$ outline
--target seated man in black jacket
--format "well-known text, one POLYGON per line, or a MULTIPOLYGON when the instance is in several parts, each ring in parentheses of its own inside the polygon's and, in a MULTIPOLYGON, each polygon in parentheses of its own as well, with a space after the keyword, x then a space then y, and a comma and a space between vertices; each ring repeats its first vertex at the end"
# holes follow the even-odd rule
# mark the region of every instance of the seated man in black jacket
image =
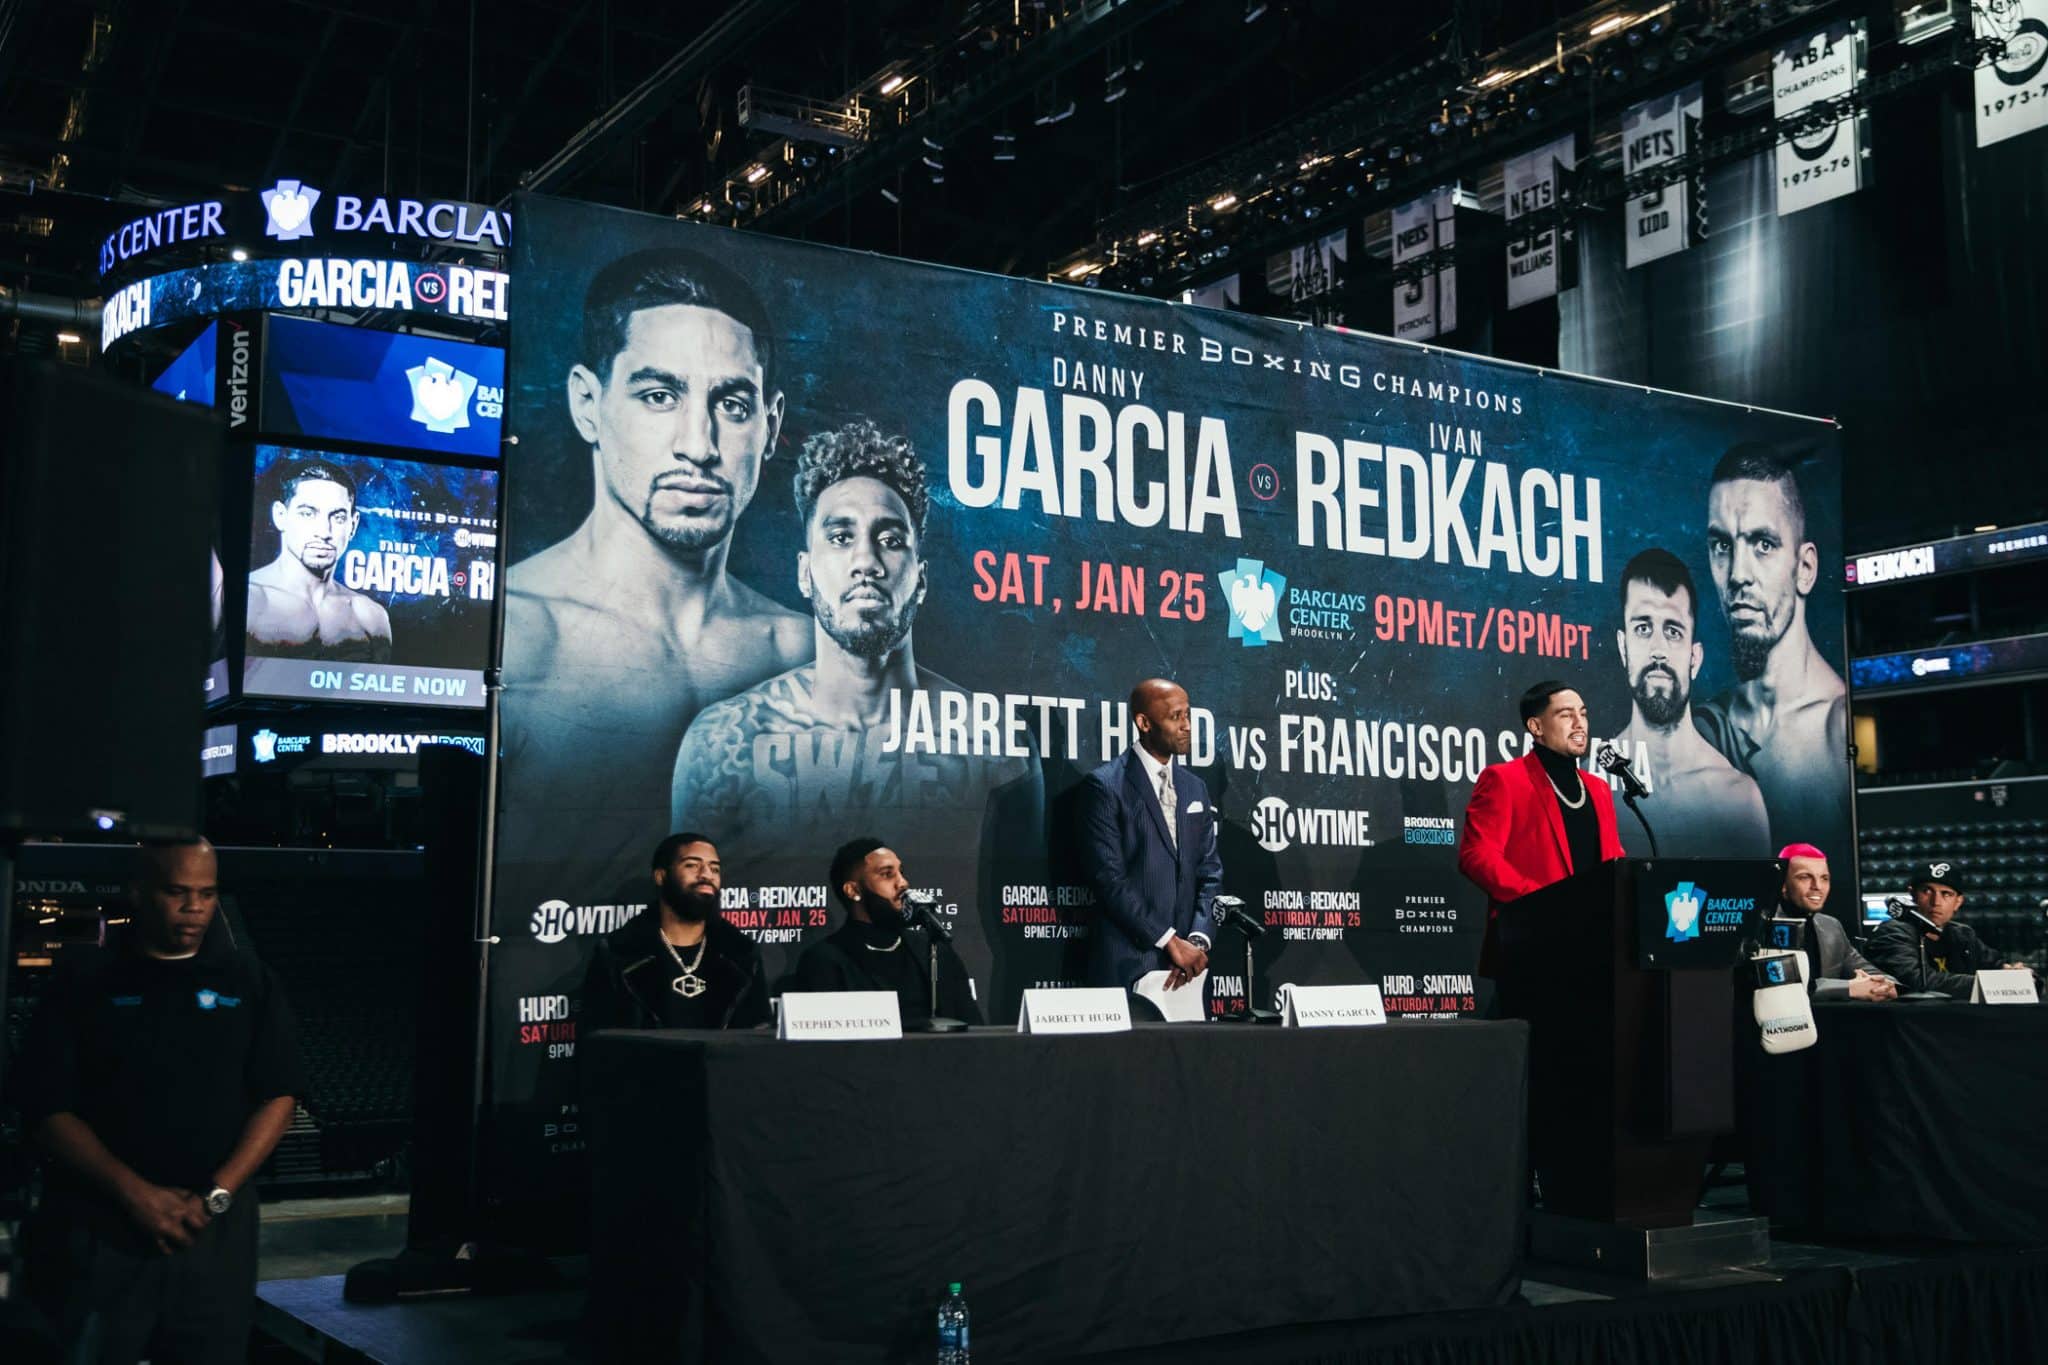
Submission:
MULTIPOLYGON (((830 870, 831 887, 847 911, 847 921, 839 930, 806 948, 786 989, 793 991, 894 991, 900 1000, 900 1016, 906 1028, 921 1027, 931 1018, 930 940, 907 932, 902 912, 910 886, 899 857, 878 839, 862 838, 848 842, 835 853, 830 870)), ((977 1025, 983 1021, 965 968, 949 942, 937 939, 938 1015, 977 1025)))
POLYGON ((600 941, 583 983, 580 1033, 602 1028, 747 1028, 769 1021, 770 1008, 757 945, 720 915, 721 868, 717 849, 701 834, 682 832, 665 837, 653 852, 652 873, 657 889, 657 903, 600 941))
POLYGON ((2002 966, 1999 955, 1981 940, 1969 926, 1953 919, 1963 900, 1964 871, 1954 859, 1938 858, 1919 865, 1910 886, 1915 908, 1876 928, 1866 941, 1866 956, 1881 970, 1898 979, 1904 992, 1937 992, 1967 1001, 1973 992, 1975 971, 2002 966))

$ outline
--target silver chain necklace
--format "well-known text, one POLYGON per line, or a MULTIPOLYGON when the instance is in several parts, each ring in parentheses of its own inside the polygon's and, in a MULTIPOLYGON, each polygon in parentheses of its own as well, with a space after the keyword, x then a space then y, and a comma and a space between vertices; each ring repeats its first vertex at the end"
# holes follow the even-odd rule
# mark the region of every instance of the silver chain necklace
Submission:
POLYGON ((1580 790, 1576 800, 1568 798, 1546 771, 1546 777, 1560 801, 1567 807, 1575 810, 1583 807, 1588 797, 1588 793, 1582 775, 1580 779, 1580 790))
POLYGON ((709 983, 696 973, 703 961, 708 948, 708 930, 700 941, 694 958, 688 963, 684 962, 676 946, 668 941, 665 935, 661 935, 661 941, 674 961, 681 974, 671 981, 671 991, 686 999, 692 999, 704 993, 709 983))
POLYGON ((863 946, 872 952, 884 953, 897 951, 902 943, 902 938, 899 932, 896 940, 886 947, 878 947, 872 944, 863 942, 863 946))

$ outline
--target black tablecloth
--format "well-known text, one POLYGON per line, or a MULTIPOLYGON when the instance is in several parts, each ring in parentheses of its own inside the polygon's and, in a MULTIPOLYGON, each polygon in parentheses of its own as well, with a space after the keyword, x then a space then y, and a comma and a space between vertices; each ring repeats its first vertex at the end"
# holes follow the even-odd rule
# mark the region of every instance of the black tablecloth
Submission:
POLYGON ((1975 1242, 2048 1243, 2048 1006, 1991 1006, 1928 1002, 1841 1002, 1815 1006, 1819 1041, 1810 1049, 1777 1057, 1749 1055, 1747 1140, 1752 1202, 1772 1217, 1812 1232, 1840 1237, 1923 1238, 1975 1242))
POLYGON ((860 1362, 930 1360, 936 1307, 948 1281, 964 1281, 977 1359, 1015 1363, 1303 1322, 1502 1304, 1516 1293, 1523 1222, 1525 1025, 1415 1022, 1366 1029, 1292 1030, 1157 1025, 1114 1036, 1045 1037, 995 1030, 885 1042, 781 1043, 761 1035, 600 1032, 585 1044, 585 1096, 593 1185, 591 1324, 617 1358, 860 1362))

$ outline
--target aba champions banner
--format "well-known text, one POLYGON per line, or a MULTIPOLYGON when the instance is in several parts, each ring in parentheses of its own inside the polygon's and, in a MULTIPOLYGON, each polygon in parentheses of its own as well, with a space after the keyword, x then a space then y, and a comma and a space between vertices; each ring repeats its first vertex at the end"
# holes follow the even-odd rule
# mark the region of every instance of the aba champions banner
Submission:
POLYGON ((1093 915, 1068 851, 1074 786, 1130 740, 1125 694, 1148 675, 1179 680, 1196 712, 1193 761, 1220 810, 1224 885, 1267 922, 1256 983, 1242 980, 1242 941, 1223 934, 1211 962, 1217 1010, 1285 983, 1374 982, 1396 1016, 1471 1014, 1484 899, 1455 870, 1457 822, 1479 770, 1525 751, 1514 700, 1531 682, 1557 676, 1583 691, 1597 738, 1625 743, 1657 791, 1648 806, 1666 853, 1765 855, 1794 838, 1845 850, 1849 823, 1839 584, 1839 493, 1833 429, 1822 423, 1562 376, 1326 329, 850 253, 535 197, 516 208, 523 310, 509 349, 504 730, 492 996, 495 1187, 514 1189, 577 1148, 576 995, 594 943, 653 901, 649 852, 671 828, 708 832, 723 855, 725 916, 760 941, 772 977, 844 918, 825 883, 831 850, 856 834, 884 838, 950 919, 986 1018, 1009 1023, 1024 988, 1077 982, 1093 915), (1776 712, 1749 704, 1768 683, 1776 712))

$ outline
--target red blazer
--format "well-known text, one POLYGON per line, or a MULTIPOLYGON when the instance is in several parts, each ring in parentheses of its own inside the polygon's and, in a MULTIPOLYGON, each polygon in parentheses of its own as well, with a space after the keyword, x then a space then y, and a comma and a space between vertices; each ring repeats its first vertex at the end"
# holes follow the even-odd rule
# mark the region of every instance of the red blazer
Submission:
MULTIPOLYGON (((1479 971, 1492 976, 1495 924, 1500 906, 1566 878, 1573 873, 1563 820, 1555 794, 1534 750, 1520 759, 1488 766, 1480 773, 1467 806, 1458 857, 1460 871, 1488 894, 1489 912, 1479 971)), ((1584 782, 1593 804, 1603 861, 1625 857, 1618 835, 1613 795, 1607 781, 1589 775, 1584 782)))

